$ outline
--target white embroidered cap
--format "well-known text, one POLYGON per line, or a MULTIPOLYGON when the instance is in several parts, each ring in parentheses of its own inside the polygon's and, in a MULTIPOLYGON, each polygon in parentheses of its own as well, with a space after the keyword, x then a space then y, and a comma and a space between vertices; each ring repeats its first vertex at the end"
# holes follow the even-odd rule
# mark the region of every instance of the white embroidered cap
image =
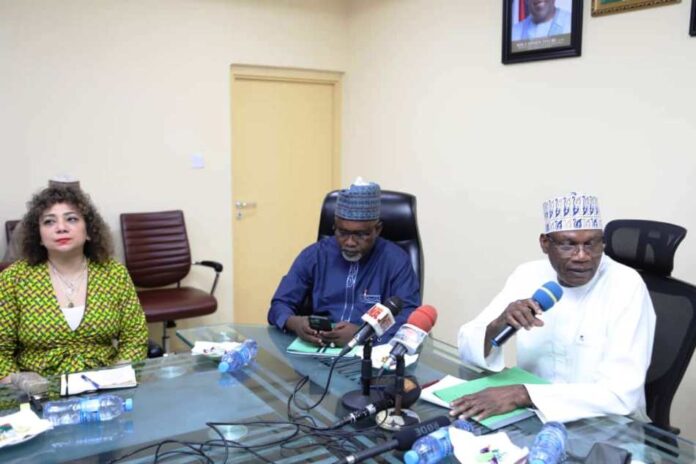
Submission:
POLYGON ((603 229, 597 197, 580 193, 572 192, 566 195, 553 198, 548 200, 543 203, 544 222, 544 233, 549 233, 561 231, 603 229))

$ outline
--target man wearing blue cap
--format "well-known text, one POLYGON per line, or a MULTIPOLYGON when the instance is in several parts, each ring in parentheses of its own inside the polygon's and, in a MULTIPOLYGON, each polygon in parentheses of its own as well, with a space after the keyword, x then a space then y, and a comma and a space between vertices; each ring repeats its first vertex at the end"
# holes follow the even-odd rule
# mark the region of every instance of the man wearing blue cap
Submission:
POLYGON ((492 339, 508 325, 519 330, 515 336, 517 365, 551 383, 543 385, 523 384, 489 389, 454 401, 452 414, 483 418, 509 411, 518 407, 534 407, 541 420, 566 422, 583 418, 610 414, 629 415, 636 419, 646 420, 644 382, 651 358, 656 319, 649 293, 640 275, 634 270, 604 255, 602 224, 596 197, 573 192, 547 201, 543 204, 545 227, 539 238, 541 249, 548 259, 529 262, 518 267, 508 279, 503 289, 479 316, 460 328, 458 342, 462 361, 494 371, 502 371, 504 364, 502 348, 494 346, 492 339), (528 297, 547 281, 557 281, 563 295, 548 312, 543 312, 538 302, 528 297))
POLYGON ((388 341, 416 307, 420 305, 419 284, 407 254, 399 246, 379 237, 382 227, 380 220, 381 191, 378 184, 364 181, 359 177, 350 187, 339 192, 336 206, 334 227, 335 237, 327 237, 305 248, 295 260, 288 273, 282 279, 272 299, 267 321, 282 330, 292 331, 305 341, 320 345, 343 346, 352 338, 361 323, 361 317, 368 309, 392 296, 397 296, 403 300, 403 308, 396 318, 396 324, 378 339, 376 343, 388 341), (297 315, 307 295, 311 297, 313 314, 327 316, 334 324, 333 330, 319 332, 310 327, 308 317, 297 315))

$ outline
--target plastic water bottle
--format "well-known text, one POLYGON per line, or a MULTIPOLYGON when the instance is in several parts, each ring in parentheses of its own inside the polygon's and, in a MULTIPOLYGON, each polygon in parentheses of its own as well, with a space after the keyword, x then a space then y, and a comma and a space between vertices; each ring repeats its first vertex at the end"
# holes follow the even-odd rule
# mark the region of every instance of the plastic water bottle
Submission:
POLYGON ((449 456, 453 455, 453 446, 450 438, 449 431, 453 427, 474 433, 474 426, 470 422, 463 420, 457 420, 451 426, 441 428, 417 440, 413 445, 411 449, 404 454, 404 463, 409 464, 431 464, 439 462, 449 456))
POLYGON ((113 395, 105 394, 94 397, 78 398, 47 402, 43 408, 43 418, 48 420, 54 425, 62 425, 104 421, 110 420, 118 416, 124 411, 131 411, 133 406, 131 397, 124 401, 121 397, 113 395))
POLYGON ((567 437, 567 432, 563 423, 553 422, 548 422, 542 428, 535 438, 527 459, 527 464, 555 464, 561 462, 565 454, 565 448, 567 437))
POLYGON ((248 364, 256 357, 258 350, 257 342, 251 339, 246 339, 241 345, 234 349, 225 353, 222 357, 217 369, 221 372, 233 372, 248 364))

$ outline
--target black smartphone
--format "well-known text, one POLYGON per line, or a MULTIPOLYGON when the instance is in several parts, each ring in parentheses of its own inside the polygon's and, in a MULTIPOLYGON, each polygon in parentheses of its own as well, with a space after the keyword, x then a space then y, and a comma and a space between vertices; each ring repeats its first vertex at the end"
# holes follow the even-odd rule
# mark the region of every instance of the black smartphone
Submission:
POLYGON ((309 315, 309 324, 312 329, 319 331, 331 331, 333 327, 331 322, 328 317, 315 315, 309 315))

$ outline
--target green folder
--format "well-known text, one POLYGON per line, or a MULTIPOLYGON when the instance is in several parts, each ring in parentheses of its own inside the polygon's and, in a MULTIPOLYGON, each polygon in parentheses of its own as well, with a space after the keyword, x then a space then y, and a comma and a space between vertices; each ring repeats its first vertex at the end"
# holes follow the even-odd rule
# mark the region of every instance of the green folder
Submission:
MULTIPOLYGON (((341 347, 336 348, 324 347, 318 346, 303 340, 298 337, 287 347, 286 351, 291 354, 323 356, 335 357, 339 355, 342 349, 341 347)), ((355 347, 345 355, 347 357, 356 356, 356 347, 355 347)))
MULTIPOLYGON (((490 387, 496 387, 513 385, 518 384, 550 384, 548 381, 517 367, 512 367, 492 375, 466 382, 433 392, 435 395, 448 403, 464 395, 476 393, 490 387)), ((478 422, 490 429, 495 430, 535 415, 532 410, 525 408, 519 408, 510 412, 486 418, 478 422)))

